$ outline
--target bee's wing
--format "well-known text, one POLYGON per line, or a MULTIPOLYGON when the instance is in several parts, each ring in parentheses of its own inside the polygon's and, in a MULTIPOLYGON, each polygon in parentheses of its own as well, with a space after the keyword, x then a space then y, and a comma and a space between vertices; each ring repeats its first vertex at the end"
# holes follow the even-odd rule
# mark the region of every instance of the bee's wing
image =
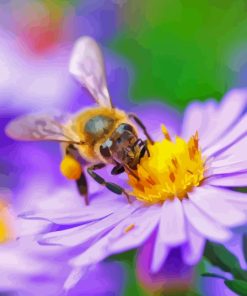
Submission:
POLYGON ((17 140, 36 141, 45 141, 47 140, 65 142, 80 142, 80 140, 76 134, 62 123, 62 118, 57 116, 43 115, 26 115, 28 116, 23 116, 13 120, 6 126, 5 131, 8 136, 12 138, 17 140))
POLYGON ((105 106, 111 108, 113 107, 109 93, 107 87, 104 62, 102 53, 98 45, 95 40, 87 36, 85 36, 78 39, 73 49, 71 58, 69 66, 69 71, 75 78, 81 84, 86 87, 93 97, 97 103, 101 106, 105 106))

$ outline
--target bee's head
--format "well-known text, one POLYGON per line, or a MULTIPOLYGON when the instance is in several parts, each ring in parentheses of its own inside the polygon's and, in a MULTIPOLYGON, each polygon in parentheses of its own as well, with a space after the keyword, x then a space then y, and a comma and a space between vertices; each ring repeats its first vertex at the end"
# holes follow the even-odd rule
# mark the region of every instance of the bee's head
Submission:
POLYGON ((132 125, 126 123, 122 123, 115 129, 110 138, 105 141, 100 147, 100 152, 102 156, 106 159, 111 159, 128 166, 133 169, 135 169, 140 160, 147 150, 146 147, 146 143, 140 139, 139 140, 135 130, 132 125))

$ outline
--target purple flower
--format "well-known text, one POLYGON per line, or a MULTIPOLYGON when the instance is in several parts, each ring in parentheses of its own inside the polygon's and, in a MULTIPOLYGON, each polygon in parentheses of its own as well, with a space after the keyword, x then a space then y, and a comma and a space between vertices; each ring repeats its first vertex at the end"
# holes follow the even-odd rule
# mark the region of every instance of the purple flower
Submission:
POLYGON ((67 63, 70 50, 69 46, 64 45, 63 48, 56 47, 50 52, 40 58, 28 52, 26 48, 16 41, 16 38, 13 33, 4 32, 0 30, 0 47, 1 51, 0 56, 0 108, 5 111, 5 114, 13 114, 13 112, 34 111, 64 106, 66 108, 73 98, 73 95, 77 92, 74 84, 67 72, 67 63))
MULTIPOLYGON (((224 242, 231 238, 232 233, 231 229, 246 222, 247 218, 245 212, 247 205, 245 194, 233 191, 232 187, 246 186, 247 181, 246 158, 247 139, 246 135, 247 117, 245 112, 247 103, 247 89, 237 89, 229 92, 219 104, 212 100, 205 103, 194 102, 186 110, 181 130, 180 137, 173 138, 174 133, 167 133, 170 129, 168 120, 169 116, 159 104, 157 108, 152 108, 152 103, 138 115, 144 119, 150 131, 157 141, 153 146, 149 145, 151 156, 143 158, 137 169, 139 182, 129 176, 129 181, 133 188, 133 201, 129 205, 124 198, 120 198, 106 191, 99 191, 91 194, 90 206, 86 207, 82 205, 60 211, 49 210, 38 213, 30 213, 25 217, 30 219, 37 218, 47 220, 57 225, 66 225, 67 229, 49 233, 40 238, 40 243, 48 245, 53 244, 76 250, 79 254, 69 261, 76 268, 88 265, 99 261, 114 253, 119 253, 142 245, 154 234, 150 272, 155 273, 160 270, 170 252, 175 248, 180 248, 181 257, 186 264, 193 265, 199 261, 203 253, 206 239, 217 242, 224 242), (168 128, 163 127, 163 136, 157 129, 158 123, 164 122, 168 128)), ((63 193, 70 198, 76 193, 63 193)), ((177 135, 179 128, 177 124, 174 129, 177 135)))
POLYGON ((41 232, 49 223, 42 221, 37 221, 33 224, 29 222, 18 220, 13 209, 10 205, 10 194, 8 191, 1 189, 0 198, 0 270, 1 274, 0 287, 0 291, 3 292, 8 291, 22 293, 19 295, 35 295, 39 294, 52 295, 57 294, 62 292, 62 285, 71 270, 64 260, 61 265, 55 265, 58 248, 51 247, 46 249, 42 248, 33 240, 31 236, 16 240, 21 233, 27 235, 31 234, 38 231, 41 232), (58 273, 55 280, 54 282, 55 275, 58 273))
MULTIPOLYGON (((40 220, 33 221, 20 219, 16 218, 15 212, 10 205, 10 197, 6 198, 9 193, 8 191, 1 189, 0 196, 0 271, 1 275, 0 284, 0 292, 16 292, 20 295, 26 296, 45 295, 51 296, 64 294, 64 282, 70 287, 69 280, 73 274, 71 268, 68 264, 68 256, 59 248, 55 246, 51 246, 47 248, 39 245, 33 238, 34 234, 49 230, 51 226, 49 222, 40 220)), ((81 277, 76 281, 76 285, 65 295, 71 296, 88 295, 97 295, 101 296, 120 293, 123 288, 124 271, 121 265, 117 263, 100 263, 80 270, 81 277), (86 285, 90 281, 91 286, 86 285)), ((33 193, 28 196, 34 198, 36 207, 40 209, 46 207, 47 201, 43 200, 38 201, 40 191, 38 186, 32 187, 33 193), (34 193, 36 188, 36 196, 34 193)), ((16 197, 24 202, 20 208, 28 210, 30 204, 25 196, 25 190, 16 197)))
MULTIPOLYGON (((0 245, 0 270, 1 274, 0 285, 0 292, 18 292, 18 295, 26 296, 47 295, 52 296, 59 295, 63 295, 64 286, 63 285, 67 278, 71 269, 66 262, 66 256, 61 260, 61 255, 57 247, 51 247, 46 250, 33 241, 25 239, 24 241, 7 243, 0 245)), ((93 265, 83 270, 80 280, 77 283, 66 295, 70 296, 89 295, 94 295, 103 296, 120 294, 123 288, 124 271, 122 266, 118 263, 106 263, 93 265)))

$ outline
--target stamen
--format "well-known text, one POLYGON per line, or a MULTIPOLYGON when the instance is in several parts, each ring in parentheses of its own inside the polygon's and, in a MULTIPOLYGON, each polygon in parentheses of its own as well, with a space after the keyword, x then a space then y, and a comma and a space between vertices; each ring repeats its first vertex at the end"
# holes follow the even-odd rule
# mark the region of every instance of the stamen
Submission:
POLYGON ((188 142, 177 136, 173 142, 165 126, 162 124, 162 131, 164 135, 164 139, 160 142, 156 142, 152 145, 148 144, 148 148, 150 151, 150 158, 146 154, 140 161, 135 172, 138 176, 138 180, 129 175, 129 183, 133 189, 132 194, 137 199, 144 202, 153 204, 163 202, 167 199, 172 199, 175 197, 182 199, 188 197, 187 193, 191 191, 195 186, 200 186, 204 178, 205 166, 204 168, 205 161, 202 157, 200 148, 199 147, 199 137, 197 131, 188 142))
POLYGON ((175 182, 175 176, 173 172, 171 172, 169 176, 170 180, 173 182, 175 182))
POLYGON ((163 124, 162 123, 161 127, 164 137, 165 135, 165 139, 167 139, 169 141, 171 141, 171 138, 169 133, 165 125, 163 124))
POLYGON ((196 131, 196 133, 194 137, 194 139, 195 149, 198 150, 198 146, 199 140, 198 131, 196 131))
POLYGON ((126 233, 127 233, 133 229, 135 228, 135 224, 131 224, 125 228, 124 231, 126 233))
POLYGON ((175 168, 178 168, 178 162, 176 158, 174 158, 173 157, 172 162, 175 168))

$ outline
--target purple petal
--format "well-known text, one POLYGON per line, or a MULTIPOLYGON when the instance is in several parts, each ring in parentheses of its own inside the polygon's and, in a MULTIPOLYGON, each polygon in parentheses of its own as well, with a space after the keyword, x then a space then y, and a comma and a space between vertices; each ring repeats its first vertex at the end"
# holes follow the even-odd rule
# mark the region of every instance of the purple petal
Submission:
POLYGON ((67 293, 62 294, 64 295, 75 296, 95 296, 95 295, 99 296, 116 295, 121 294, 125 277, 124 266, 117 262, 102 262, 102 263, 86 267, 85 270, 78 268, 74 269, 64 285, 64 287, 67 293))
MULTIPOLYGON (((31 188, 30 186, 20 194, 21 199, 25 202, 22 207, 22 211, 27 210, 32 217, 37 213, 37 217, 41 213, 51 212, 56 213, 67 214, 65 213, 71 214, 79 211, 83 212, 85 205, 82 197, 78 193, 75 186, 72 182, 68 183, 66 187, 61 187, 54 189, 46 188, 45 187, 46 184, 32 182, 31 188), (30 196, 32 196, 32 201, 34 200, 34 202, 30 202, 30 196), (25 195, 29 198, 24 199, 25 195), (31 212, 30 209, 35 209, 31 212)), ((93 182, 89 193, 92 197, 96 196, 99 192, 97 184, 95 187, 93 182)), ((24 212, 23 216, 26 216, 24 212)), ((93 200, 91 203, 95 201, 93 200)))
POLYGON ((93 193, 90 196, 90 206, 85 206, 81 198, 76 192, 71 194, 67 188, 63 188, 63 190, 56 191, 53 199, 52 197, 47 201, 42 199, 42 202, 38 203, 37 210, 35 211, 30 211, 19 215, 22 219, 20 219, 21 223, 21 231, 22 235, 27 235, 32 233, 38 233, 42 232, 42 224, 48 226, 52 224, 50 222, 62 225, 72 225, 101 219, 111 214, 116 210, 125 206, 127 201, 123 198, 117 198, 116 195, 102 191, 98 191, 93 185, 92 188, 93 193), (29 225, 33 225, 31 230, 29 225), (37 227, 39 223, 41 227, 37 227), (51 199, 51 205, 49 202, 51 199), (51 208, 48 208, 50 204, 51 208))
POLYGON ((207 181, 208 184, 213 185, 227 187, 243 187, 247 186, 247 173, 239 173, 241 174, 236 174, 222 175, 211 178, 210 177, 207 181))
POLYGON ((239 162, 230 164, 228 165, 216 167, 210 167, 208 171, 209 176, 219 175, 224 174, 228 174, 237 173, 246 172, 247 170, 247 160, 245 161, 239 162))
MULTIPOLYGON (((93 206, 89 205, 91 206, 87 206, 82 209, 70 213, 64 212, 66 213, 60 212, 62 213, 51 211, 46 211, 38 213, 28 213, 21 215, 22 218, 27 219, 36 220, 34 219, 41 220, 46 220, 53 223, 60 225, 68 225, 88 222, 101 219, 113 213, 114 211, 114 207, 108 207, 110 208, 104 207, 100 208, 99 206, 93 206)), ((116 208, 117 208, 122 206, 121 202, 116 208)), ((107 202, 106 199, 105 202, 107 202)))
POLYGON ((193 192, 189 193, 189 197, 191 202, 199 209, 215 221, 222 225, 232 227, 240 225, 244 223, 247 219, 246 215, 242 212, 232 207, 232 205, 223 199, 218 196, 223 193, 216 188, 211 186, 206 186, 202 187, 197 187, 193 192))
POLYGON ((91 239, 98 235, 108 231, 112 228, 122 220, 129 216, 130 214, 136 210, 135 205, 131 204, 132 205, 127 205, 119 210, 115 211, 114 213, 99 221, 89 223, 81 226, 75 227, 65 230, 53 232, 46 234, 42 238, 39 242, 42 244, 50 244, 61 245, 71 247, 79 245, 87 242, 91 239))
POLYGON ((89 267, 85 267, 83 268, 73 268, 71 272, 69 274, 67 278, 64 283, 63 288, 66 292, 67 293, 73 289, 79 282, 83 276, 87 273, 87 268, 89 267))
MULTIPOLYGON (((241 140, 246 134, 247 132, 246 128, 247 124, 247 114, 240 119, 238 123, 215 144, 214 145, 209 147, 204 151, 203 152, 204 155, 209 156, 208 157, 220 152, 221 151, 229 146, 234 145, 232 144, 237 145, 237 142, 241 140)), ((226 123, 229 120, 225 120, 226 123)))
POLYGON ((197 264, 202 257, 206 240, 205 239, 205 238, 196 231, 191 224, 187 221, 186 230, 187 228, 188 241, 182 248, 182 254, 184 262, 189 265, 193 265, 197 264))
POLYGON ((222 136, 223 136, 226 131, 237 121, 245 109, 247 105, 247 89, 236 89, 227 93, 223 99, 216 113, 213 118, 207 118, 213 121, 213 128, 209 129, 207 134, 201 139, 201 143, 202 147, 208 147, 211 145, 222 136))
POLYGON ((183 208, 181 202, 178 198, 175 198, 175 199, 171 201, 169 200, 165 201, 162 207, 161 218, 158 232, 162 241, 167 245, 174 246, 178 245, 184 242, 186 239, 185 225, 183 208))
POLYGON ((86 250, 79 255, 72 259, 69 263, 74 267, 81 267, 97 263, 101 261, 111 254, 108 248, 108 247, 111 242, 111 232, 104 236, 100 239, 99 239, 86 250))
POLYGON ((124 220, 116 226, 112 232, 112 240, 109 246, 109 250, 117 253, 121 252, 140 246, 149 236, 153 231, 157 224, 159 220, 160 214, 160 206, 152 206, 150 207, 145 207, 135 212, 128 218, 124 220), (126 233, 125 229, 132 224, 135 227, 126 233))
POLYGON ((164 263, 169 253, 170 249, 170 248, 165 245, 165 244, 161 239, 159 234, 157 234, 154 244, 154 248, 152 258, 151 265, 150 270, 151 268, 151 273, 156 273, 160 270, 164 263))
POLYGON ((59 256, 59 264, 54 264, 57 263, 58 256, 56 256, 57 249, 43 248, 38 245, 31 239, 29 240, 20 240, 1 245, 0 252, 0 271, 1 275, 0 286, 1 292, 6 290, 9 291, 18 291, 22 295, 33 295, 34 291, 36 291, 36 295, 60 295, 62 292, 62 286, 64 281, 70 270, 66 262, 59 256), (42 286, 40 284, 42 280, 42 286))
POLYGON ((243 211, 247 210, 247 198, 246 193, 243 193, 230 190, 212 186, 209 186, 212 188, 218 191, 218 199, 222 199, 231 204, 231 206, 241 211, 243 211))
POLYGON ((221 153, 220 153, 214 158, 212 162, 212 166, 217 167, 226 165, 230 165, 238 162, 247 161, 247 152, 246 154, 247 148, 247 136, 246 136, 240 140, 233 145, 226 149, 221 153))
POLYGON ((182 201, 186 217, 193 227, 203 236, 214 241, 219 242, 225 241, 231 237, 231 232, 219 224, 209 217, 203 212, 196 207, 190 200, 185 199, 182 201))
POLYGON ((33 221, 21 219, 18 218, 16 222, 17 226, 17 229, 18 237, 22 237, 27 236, 34 235, 45 232, 46 231, 50 229, 51 223, 47 222, 48 221, 36 220, 31 220, 33 221))
POLYGON ((159 213, 157 208, 154 206, 148 209, 144 208, 138 210, 132 214, 133 218, 132 220, 131 216, 124 220, 120 223, 113 229, 91 246, 84 252, 75 258, 70 261, 73 266, 83 266, 94 263, 98 262, 105 258, 109 255, 114 253, 118 253, 138 246, 144 242, 152 232, 156 225, 159 217, 158 214, 159 213), (128 233, 124 233, 125 228, 133 223, 136 222, 136 226, 128 233))
POLYGON ((212 122, 213 121, 208 119, 214 118, 217 106, 216 102, 212 100, 209 101, 205 103, 195 102, 194 102, 189 105, 185 111, 184 116, 182 127, 182 132, 181 134, 183 138, 188 139, 197 131, 198 131, 200 138, 206 134, 209 129, 210 131, 210 126, 212 122))

